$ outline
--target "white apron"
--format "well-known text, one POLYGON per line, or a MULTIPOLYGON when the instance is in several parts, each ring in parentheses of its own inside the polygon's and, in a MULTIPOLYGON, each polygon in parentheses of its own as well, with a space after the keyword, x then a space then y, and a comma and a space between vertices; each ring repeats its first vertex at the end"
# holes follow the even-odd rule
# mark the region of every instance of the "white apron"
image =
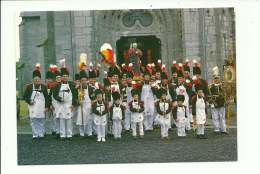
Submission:
POLYGON ((82 106, 79 105, 77 109, 77 120, 76 124, 78 125, 82 125, 82 113, 83 111, 83 125, 84 125, 91 123, 91 121, 92 121, 90 116, 91 110, 91 101, 89 97, 88 89, 83 89, 84 91, 84 98, 82 106), (82 107, 82 110, 81 109, 82 107))
POLYGON ((119 107, 114 106, 113 109, 113 118, 112 118, 114 121, 118 120, 122 120, 122 111, 120 107, 120 104, 119 107))
POLYGON ((171 96, 169 92, 169 86, 167 84, 167 93, 166 100, 172 100, 171 96))
POLYGON ((61 102, 57 102, 57 107, 55 108, 56 112, 56 116, 57 118, 70 119, 72 117, 72 113, 70 108, 72 104, 72 95, 71 91, 69 87, 69 84, 61 84, 61 86, 60 91, 64 90, 68 90, 69 88, 69 93, 67 92, 63 92, 59 92, 59 97, 63 98, 63 93, 64 93, 64 102, 60 103, 61 102))
MULTIPOLYGON (((34 83, 33 85, 33 91, 31 95, 31 100, 34 100, 35 103, 32 105, 28 105, 29 115, 30 118, 45 118, 45 111, 44 113, 45 105, 45 99, 43 93, 43 92, 34 91, 35 89, 34 83)), ((41 85, 39 89, 40 91, 41 89, 41 85)))
MULTIPOLYGON (((157 115, 155 119, 155 122, 159 124, 164 124, 170 126, 171 124, 171 117, 170 113, 166 114, 165 116, 158 114, 157 115)), ((164 102, 159 102, 159 106, 161 111, 164 111, 164 102)), ((169 107, 169 103, 165 103, 165 111, 167 111, 169 107)))
POLYGON ((177 105, 177 116, 178 122, 175 122, 176 126, 179 127, 184 126, 186 124, 187 118, 185 118, 185 108, 183 107, 178 107, 177 105))
MULTIPOLYGON (((143 113, 132 112, 131 115, 131 121, 134 122, 139 122, 143 121, 143 113)), ((141 109, 140 105, 138 105, 138 102, 132 102, 132 104, 133 108, 140 109, 141 109)))
POLYGON ((130 106, 128 106, 128 103, 132 101, 132 97, 131 93, 132 87, 128 87, 126 88, 127 102, 125 112, 125 114, 127 114, 131 113, 130 108, 129 110, 130 106))
POLYGON ((203 98, 198 98, 198 97, 197 95, 196 110, 196 116, 197 124, 204 124, 206 121, 205 107, 205 103, 203 98))
MULTIPOLYGON (((93 113, 94 117, 94 121, 95 125, 106 125, 107 121, 107 114, 101 115, 103 116, 97 115, 93 113)), ((103 102, 101 103, 103 104, 98 104, 97 102, 97 106, 96 110, 100 112, 101 111, 102 113, 105 109, 105 106, 103 102)))
POLYGON ((151 88, 151 86, 149 85, 143 85, 142 90, 141 96, 141 100, 145 101, 144 106, 145 109, 143 113, 144 113, 145 117, 147 115, 153 115, 154 113, 154 99, 153 94, 151 88))

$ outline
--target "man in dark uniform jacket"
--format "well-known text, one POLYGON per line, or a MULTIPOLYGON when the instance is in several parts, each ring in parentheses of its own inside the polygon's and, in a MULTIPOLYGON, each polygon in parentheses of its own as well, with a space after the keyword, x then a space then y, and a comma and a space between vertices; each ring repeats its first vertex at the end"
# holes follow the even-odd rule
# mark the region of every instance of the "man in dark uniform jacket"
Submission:
POLYGON ((221 93, 222 93, 221 85, 220 80, 219 71, 217 67, 214 67, 213 70, 214 73, 213 78, 213 84, 208 85, 208 100, 210 105, 212 117, 212 119, 214 127, 214 132, 216 133, 223 132, 221 133, 226 133, 225 113, 225 106, 224 108, 225 103, 224 99, 221 93))
POLYGON ((53 95, 54 99, 58 102, 57 106, 55 109, 56 113, 56 117, 59 118, 60 122, 60 135, 61 139, 66 139, 64 138, 72 139, 72 122, 71 118, 73 115, 73 110, 75 105, 76 107, 76 92, 75 87, 71 81, 68 81, 69 73, 67 69, 68 68, 61 68, 61 73, 62 81, 57 84, 54 88, 53 91, 53 95))
POLYGON ((48 110, 50 106, 51 101, 46 89, 45 85, 44 85, 40 83, 41 75, 40 70, 39 72, 40 66, 40 64, 36 64, 36 70, 33 71, 33 84, 29 84, 25 86, 25 92, 23 98, 28 104, 29 114, 31 127, 32 129, 33 139, 40 138, 44 138, 45 130, 45 121, 46 113, 48 110))

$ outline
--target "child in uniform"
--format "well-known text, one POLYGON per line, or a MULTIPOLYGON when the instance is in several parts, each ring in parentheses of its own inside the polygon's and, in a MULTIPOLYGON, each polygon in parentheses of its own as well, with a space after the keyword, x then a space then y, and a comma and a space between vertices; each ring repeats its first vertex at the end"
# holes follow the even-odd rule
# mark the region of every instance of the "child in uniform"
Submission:
POLYGON ((198 79, 196 79, 194 78, 195 87, 196 95, 192 97, 191 101, 192 103, 192 113, 195 126, 196 124, 198 125, 197 130, 197 138, 201 139, 205 139, 207 138, 204 133, 204 125, 206 122, 206 117, 205 106, 206 108, 205 100, 203 97, 203 85, 200 83, 199 83, 198 79))
POLYGON ((133 100, 128 104, 131 112, 131 120, 132 134, 135 139, 136 137, 136 124, 140 125, 139 126, 139 129, 140 137, 142 140, 144 135, 143 126, 143 120, 144 102, 140 100, 139 99, 139 92, 137 88, 136 90, 136 85, 135 81, 132 82, 133 88, 131 91, 131 95, 132 93, 133 100))
POLYGON ((175 119, 175 123, 177 128, 177 135, 180 137, 186 137, 185 128, 186 123, 188 114, 189 114, 188 108, 187 107, 183 105, 184 99, 185 101, 185 96, 183 95, 177 95, 177 104, 175 108, 174 106, 173 113, 173 118, 175 119))
POLYGON ((103 101, 102 95, 102 91, 100 89, 96 89, 95 91, 95 95, 97 100, 98 101, 92 102, 92 110, 94 118, 94 123, 97 127, 97 140, 98 142, 102 141, 105 142, 105 127, 107 123, 107 115, 108 109, 107 107, 108 103, 103 101))
POLYGON ((121 140, 122 124, 120 123, 124 121, 123 120, 125 115, 125 108, 124 106, 120 104, 120 94, 117 92, 112 92, 113 99, 114 103, 110 108, 110 118, 113 122, 114 134, 114 139, 117 140, 121 140))
POLYGON ((156 122, 161 125, 161 139, 164 139, 169 140, 168 131, 171 125, 171 113, 173 105, 171 100, 166 100, 167 92, 165 89, 161 88, 160 88, 158 92, 159 92, 158 97, 160 97, 160 101, 159 99, 156 103, 155 101, 155 106, 157 111, 157 115, 155 119, 156 122))

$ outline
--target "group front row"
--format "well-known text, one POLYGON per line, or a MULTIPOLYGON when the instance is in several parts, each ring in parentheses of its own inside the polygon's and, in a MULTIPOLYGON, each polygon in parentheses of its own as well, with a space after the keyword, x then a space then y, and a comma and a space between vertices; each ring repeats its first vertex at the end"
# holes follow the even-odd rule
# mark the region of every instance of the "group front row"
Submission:
MULTIPOLYGON (((184 105, 185 95, 176 93, 175 89, 160 87, 151 83, 149 78, 144 80, 140 90, 136 85, 134 81, 131 83, 128 82, 124 89, 119 86, 123 84, 117 82, 118 74, 111 74, 113 87, 111 82, 109 91, 99 89, 100 85, 96 82, 92 86, 87 80, 91 81, 90 72, 88 77, 84 69, 80 73, 80 84, 76 84, 68 80, 69 74, 67 68, 61 68, 60 74, 58 70, 53 73, 57 83, 50 84, 44 85, 40 83, 41 75, 40 71, 36 69, 33 73, 33 83, 25 86, 24 100, 28 103, 30 121, 33 138, 44 138, 45 132, 45 128, 46 114, 50 115, 52 119, 52 130, 56 137, 72 139, 73 133, 73 128, 76 128, 79 134, 79 138, 82 139, 86 133, 88 137, 93 137, 93 134, 97 134, 97 141, 101 141, 106 142, 105 138, 106 134, 113 134, 115 140, 121 140, 122 124, 124 123, 125 130, 129 131, 131 126, 133 138, 137 138, 137 123, 139 128, 139 133, 141 140, 144 136, 144 130, 153 131, 153 123, 161 126, 161 139, 169 139, 168 132, 173 122, 177 127, 177 135, 181 137, 186 136, 185 129, 190 121, 190 111, 192 112, 193 120, 193 124, 196 125, 197 137, 201 139, 207 138, 204 133, 204 125, 206 121, 206 103, 203 92, 204 87, 201 83, 194 84, 195 93, 190 100, 190 105, 184 105), (174 90, 175 96, 169 99, 170 90, 174 90), (104 98, 110 98, 107 102, 104 98), (131 97, 129 96, 130 91, 131 97)), ((47 72, 46 79, 49 77, 47 72)), ((104 78, 104 85, 106 80, 104 78)))

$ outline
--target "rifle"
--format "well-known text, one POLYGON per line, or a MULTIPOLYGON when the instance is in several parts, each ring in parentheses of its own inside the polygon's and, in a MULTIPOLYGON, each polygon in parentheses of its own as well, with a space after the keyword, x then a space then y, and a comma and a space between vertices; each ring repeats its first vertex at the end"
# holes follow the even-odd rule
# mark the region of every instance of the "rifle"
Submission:
MULTIPOLYGON (((84 89, 78 89, 78 100, 80 101, 84 100, 84 89)), ((83 116, 83 107, 81 104, 81 112, 82 124, 83 132, 85 129, 84 130, 83 116)))

